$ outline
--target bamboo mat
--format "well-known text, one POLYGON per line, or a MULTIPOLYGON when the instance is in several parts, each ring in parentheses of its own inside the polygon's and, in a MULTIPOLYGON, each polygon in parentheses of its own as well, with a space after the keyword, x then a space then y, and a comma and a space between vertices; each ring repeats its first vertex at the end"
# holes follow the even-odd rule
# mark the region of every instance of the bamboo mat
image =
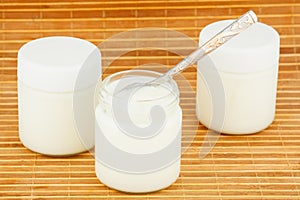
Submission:
MULTIPOLYGON (((124 0, 84 1, 74 0, 70 1, 46 0, 1 0, 0 37, 0 199, 224 199, 281 199, 300 199, 300 75, 299 68, 300 56, 300 0, 256 0, 252 1, 238 0, 148 0, 142 1, 124 0), (97 45, 115 34, 135 28, 148 27, 161 27, 182 32, 197 41, 200 30, 213 21, 237 17, 251 8, 258 14, 259 20, 273 26, 281 35, 281 49, 276 118, 273 124, 267 129, 257 134, 245 136, 236 136, 222 135, 213 150, 205 159, 199 160, 198 153, 205 136, 206 129, 200 124, 192 144, 182 157, 182 164, 180 177, 173 185, 166 189, 158 192, 140 195, 125 194, 108 188, 98 181, 95 175, 93 158, 88 152, 66 158, 53 158, 37 154, 28 150, 21 144, 18 135, 17 87, 16 81, 17 51, 24 43, 36 38, 53 35, 63 35, 84 38, 97 45)), ((171 65, 179 61, 180 57, 163 51, 154 51, 142 54, 137 52, 124 55, 104 72, 103 76, 149 62, 171 65)), ((196 69, 190 69, 183 74, 195 89, 196 69)), ((183 104, 192 112, 194 107, 183 104)), ((189 123, 190 118, 185 118, 185 123, 189 123)))

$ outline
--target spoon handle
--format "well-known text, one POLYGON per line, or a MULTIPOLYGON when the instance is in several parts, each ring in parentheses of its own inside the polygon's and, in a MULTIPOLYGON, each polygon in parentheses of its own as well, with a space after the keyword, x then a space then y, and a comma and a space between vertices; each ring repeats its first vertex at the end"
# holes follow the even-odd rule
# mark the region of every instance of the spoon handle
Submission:
POLYGON ((178 74, 183 71, 191 65, 198 61, 206 55, 213 51, 225 43, 232 38, 240 33, 245 30, 252 25, 257 22, 257 18, 254 12, 250 10, 225 28, 217 34, 214 36, 207 42, 197 49, 171 69, 164 75, 162 76, 172 77, 178 74))

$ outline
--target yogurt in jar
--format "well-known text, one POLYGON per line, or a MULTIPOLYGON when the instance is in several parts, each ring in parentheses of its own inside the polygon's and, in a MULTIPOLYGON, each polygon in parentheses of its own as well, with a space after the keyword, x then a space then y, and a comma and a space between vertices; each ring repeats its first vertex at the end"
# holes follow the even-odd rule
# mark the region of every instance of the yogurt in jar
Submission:
POLYGON ((137 193, 156 191, 167 187, 177 180, 180 170, 181 140, 182 118, 182 113, 179 103, 179 94, 177 86, 174 79, 160 86, 147 86, 123 92, 115 92, 132 83, 139 82, 147 82, 161 75, 155 72, 142 70, 118 72, 104 79, 100 91, 99 100, 99 104, 96 109, 95 152, 95 166, 97 176, 101 182, 110 187, 121 191, 137 193))

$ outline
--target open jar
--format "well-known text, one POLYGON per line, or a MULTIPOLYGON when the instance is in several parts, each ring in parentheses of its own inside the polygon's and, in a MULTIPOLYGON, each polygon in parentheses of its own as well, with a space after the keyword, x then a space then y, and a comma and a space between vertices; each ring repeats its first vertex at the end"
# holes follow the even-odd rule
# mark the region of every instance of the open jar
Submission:
POLYGON ((160 86, 147 86, 124 92, 121 89, 132 83, 149 81, 161 75, 157 72, 142 70, 134 70, 132 71, 124 71, 110 75, 103 82, 100 89, 99 102, 95 112, 96 119, 95 142, 95 168, 97 176, 101 182, 110 187, 122 191, 136 193, 151 192, 165 188, 175 182, 179 175, 180 169, 181 141, 182 113, 179 103, 179 92, 175 81, 171 80, 160 86))
MULTIPOLYGON (((223 133, 234 134, 248 134, 258 132, 269 126, 273 121, 275 114, 278 69, 279 57, 279 45, 280 41, 278 33, 271 27, 265 24, 258 22, 251 27, 240 34, 198 62, 197 87, 197 115, 200 122, 209 128, 223 133), (224 115, 221 122, 214 123, 214 114, 217 115, 224 111, 224 115), (215 99, 217 95, 212 95, 212 87, 219 93, 223 93, 223 100, 219 95, 217 100, 215 99), (219 102, 215 106, 213 102, 219 102), (217 85, 220 79, 221 84, 217 85)), ((233 20, 224 20, 206 26, 200 33, 200 45, 206 42, 210 37, 230 24, 233 20)))

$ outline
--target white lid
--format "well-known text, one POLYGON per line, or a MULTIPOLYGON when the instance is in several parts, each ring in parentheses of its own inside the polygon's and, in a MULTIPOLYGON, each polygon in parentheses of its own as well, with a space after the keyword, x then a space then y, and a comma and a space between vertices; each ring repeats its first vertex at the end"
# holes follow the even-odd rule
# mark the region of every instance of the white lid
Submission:
POLYGON ((47 37, 34 40, 29 42, 22 46, 18 53, 18 79, 27 85, 33 88, 45 91, 54 92, 68 92, 86 88, 95 85, 101 74, 101 55, 99 50, 96 46, 89 42, 78 38, 59 36, 54 36, 52 37, 47 37))
MULTIPOLYGON (((279 61, 279 55, 280 41, 279 34, 271 27, 262 23, 258 22, 242 32, 217 49, 211 53, 203 60, 199 62, 199 66, 208 59, 212 59, 211 60, 218 70, 227 72, 240 73, 247 73, 252 72, 261 71, 273 66, 277 65, 279 61)), ((232 20, 225 20, 223 21, 216 22, 207 26, 201 31, 199 44, 201 45, 208 41, 212 37, 231 23, 234 21, 232 20)))

